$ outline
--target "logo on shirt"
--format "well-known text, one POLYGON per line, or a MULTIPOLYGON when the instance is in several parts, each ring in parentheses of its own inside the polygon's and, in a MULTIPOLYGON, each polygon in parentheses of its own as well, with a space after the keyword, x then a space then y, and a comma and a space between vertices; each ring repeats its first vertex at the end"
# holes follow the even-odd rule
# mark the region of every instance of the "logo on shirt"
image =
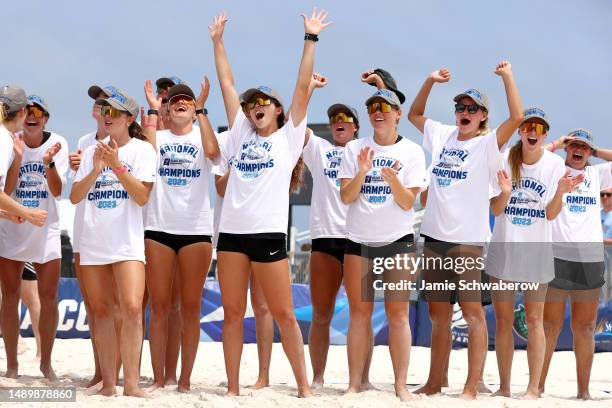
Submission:
POLYGON ((438 161, 432 169, 432 174, 435 176, 437 184, 441 187, 447 187, 451 185, 452 180, 463 180, 467 178, 468 172, 463 170, 463 166, 465 161, 469 155, 468 151, 464 149, 451 148, 443 147, 438 157, 438 161))
POLYGON ((546 192, 546 186, 540 181, 534 178, 528 177, 522 177, 518 184, 513 182, 512 192, 504 212, 509 221, 514 225, 523 226, 529 226, 546 217, 543 199, 546 192))
MULTIPOLYGON (((87 195, 87 200, 93 202, 96 208, 106 210, 114 209, 120 207, 129 197, 128 193, 124 189, 122 185, 115 174, 113 173, 111 168, 106 166, 98 176, 93 187, 87 195)), ((127 168, 128 172, 132 172, 132 167, 123 162, 121 163, 127 168)))
POLYGON ((266 140, 259 142, 254 138, 242 144, 241 150, 238 155, 234 157, 233 166, 236 170, 237 174, 241 179, 248 180, 254 179, 258 177, 268 168, 272 168, 274 165, 274 159, 269 156, 272 148, 272 143, 266 140))
POLYGON ((591 181, 588 176, 588 172, 585 172, 585 177, 584 181, 574 188, 571 192, 564 195, 564 204, 571 213, 586 213, 589 209, 594 207, 599 208, 600 205, 597 196, 593 195, 590 189, 591 181))
POLYGON ((166 184, 173 187, 180 187, 189 185, 195 178, 201 177, 201 168, 196 168, 198 157, 200 151, 199 147, 191 143, 167 143, 159 147, 160 159, 158 171, 159 175, 166 184))
POLYGON ((324 175, 339 189, 340 187, 340 180, 336 177, 338 177, 338 173, 342 159, 343 149, 332 148, 325 152, 325 158, 327 163, 323 170, 324 175))
POLYGON ((36 161, 34 162, 28 162, 20 166, 19 172, 18 183, 14 193, 15 198, 25 207, 32 208, 37 208, 41 206, 41 200, 46 200, 48 197, 48 192, 45 169, 42 161, 36 161))
POLYGON ((373 161, 372 168, 366 176, 363 184, 361 187, 360 193, 364 195, 366 202, 373 204, 383 204, 392 196, 391 188, 383 178, 381 170, 385 167, 393 168, 398 172, 404 167, 399 161, 393 158, 384 156, 376 156, 373 161))

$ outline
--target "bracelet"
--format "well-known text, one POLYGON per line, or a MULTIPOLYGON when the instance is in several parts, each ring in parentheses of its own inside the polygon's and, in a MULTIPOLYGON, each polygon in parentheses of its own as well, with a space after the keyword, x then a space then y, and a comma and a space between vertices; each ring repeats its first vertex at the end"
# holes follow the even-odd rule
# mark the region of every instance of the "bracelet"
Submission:
POLYGON ((148 109, 147 114, 148 115, 155 115, 159 116, 159 111, 156 109, 148 109))
POLYGON ((205 108, 199 108, 201 109, 196 109, 195 112, 196 115, 201 114, 208 115, 208 110, 205 108))
POLYGON ((152 128, 157 129, 157 125, 155 124, 147 124, 143 127, 148 128, 152 128))
POLYGON ((113 168, 112 170, 114 174, 118 176, 126 172, 127 170, 127 169, 125 165, 120 166, 122 167, 117 168, 113 168))
POLYGON ((304 40, 306 41, 310 41, 317 42, 319 39, 318 35, 316 34, 309 33, 305 33, 304 40))
POLYGON ((552 150, 550 151, 555 152, 557 148, 557 144, 558 144, 556 140, 552 142, 552 150))
POLYGON ((55 167, 55 162, 53 161, 49 162, 51 163, 45 164, 45 168, 48 169, 56 168, 55 167))

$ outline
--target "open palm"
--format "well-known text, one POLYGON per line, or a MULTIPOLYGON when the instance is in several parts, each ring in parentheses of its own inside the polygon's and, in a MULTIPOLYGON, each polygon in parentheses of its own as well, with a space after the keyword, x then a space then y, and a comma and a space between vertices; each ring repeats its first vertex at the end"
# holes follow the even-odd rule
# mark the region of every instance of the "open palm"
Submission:
POLYGON ((304 27, 306 33, 315 34, 319 34, 323 29, 333 23, 331 22, 324 22, 328 15, 327 11, 322 9, 318 13, 315 7, 310 17, 308 17, 302 13, 301 15, 304 20, 304 27))

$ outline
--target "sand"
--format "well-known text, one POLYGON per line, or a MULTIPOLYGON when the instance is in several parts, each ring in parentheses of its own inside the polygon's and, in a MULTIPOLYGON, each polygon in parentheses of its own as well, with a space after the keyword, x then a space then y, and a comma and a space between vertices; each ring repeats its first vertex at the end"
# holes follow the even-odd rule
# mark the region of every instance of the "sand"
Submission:
MULTIPOLYGON (((393 394, 393 373, 387 346, 375 347, 371 372, 371 380, 378 389, 348 396, 342 395, 347 383, 346 347, 331 345, 326 374, 326 386, 321 390, 315 390, 316 397, 308 400, 296 399, 296 389, 291 371, 280 344, 274 345, 271 367, 271 387, 256 391, 244 388, 240 397, 225 397, 225 372, 221 343, 200 343, 199 351, 192 378, 192 391, 188 394, 178 394, 175 386, 153 392, 151 400, 144 401, 136 398, 120 396, 108 398, 97 396, 86 396, 82 387, 92 373, 91 352, 89 339, 56 340, 54 352, 54 368, 60 379, 60 385, 77 385, 77 406, 100 407, 120 406, 135 407, 141 406, 182 407, 248 407, 261 408, 290 406, 294 408, 315 406, 354 407, 383 407, 405 406, 434 407, 451 405, 455 408, 462 407, 612 407, 612 353, 600 353, 595 355, 591 383, 591 394, 594 400, 585 402, 574 399, 576 390, 574 357, 571 352, 555 352, 545 396, 537 401, 528 401, 483 395, 475 402, 467 402, 457 398, 466 375, 467 353, 465 349, 452 351, 449 375, 450 386, 442 394, 421 398, 413 402, 402 404, 393 394)), ((28 338, 23 340, 28 349, 20 358, 20 378, 16 380, 1 378, 0 383, 6 386, 49 386, 47 382, 41 378, 37 362, 33 359, 35 344, 33 339, 28 338)), ((429 348, 412 347, 408 381, 412 390, 427 379, 429 363, 429 348)), ((244 347, 241 374, 241 384, 246 386, 254 382, 257 376, 257 354, 255 345, 249 344, 244 347)), ((517 351, 514 358, 513 375, 513 393, 519 394, 525 389, 528 378, 526 351, 517 351)), ((493 390, 498 379, 494 352, 489 352, 485 372, 485 380, 493 390)), ((142 376, 143 385, 151 380, 152 374, 147 342, 145 342, 142 376)), ((3 347, 0 346, 0 369, 4 371, 6 364, 3 347)), ((49 406, 66 406, 75 407, 74 403, 54 403, 49 406)), ((40 403, 25 403, 18 406, 41 407, 40 403)), ((306 346, 307 363, 309 366, 308 350, 306 346)), ((123 390, 118 386, 119 395, 123 390)))

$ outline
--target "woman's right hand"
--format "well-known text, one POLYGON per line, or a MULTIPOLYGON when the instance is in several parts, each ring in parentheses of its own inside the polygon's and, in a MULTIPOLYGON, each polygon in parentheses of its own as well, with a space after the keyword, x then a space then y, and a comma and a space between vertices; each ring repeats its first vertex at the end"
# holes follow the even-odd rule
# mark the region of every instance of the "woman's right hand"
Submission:
POLYGON ((28 210, 25 216, 26 220, 32 224, 38 227, 42 227, 44 224, 47 218, 47 211, 35 209, 28 209, 28 210))
POLYGON ((104 155, 104 150, 99 146, 97 146, 94 153, 93 160, 93 166, 94 170, 98 173, 100 173, 105 166, 104 155))
POLYGON ((373 161, 375 154, 374 150, 367 146, 361 149, 358 156, 358 166, 360 172, 367 173, 372 167, 373 161))
POLYGON ((158 112, 161 107, 162 102, 162 98, 161 96, 157 97, 156 96, 153 90, 152 84, 150 80, 147 80, 145 83, 144 90, 147 101, 150 109, 158 110, 158 112))
POLYGON ((434 71, 430 74, 428 78, 432 80, 436 83, 443 83, 448 82, 451 78, 451 74, 449 70, 445 68, 441 68, 441 69, 434 71))
POLYGON ((512 191, 512 182, 510 178, 505 170, 499 170, 497 173, 497 177, 499 186, 502 193, 502 194, 509 195, 512 191))
POLYGON ((228 20, 228 15, 224 12, 220 12, 214 19, 213 24, 208 27, 210 34, 211 40, 214 42, 220 41, 222 38, 225 24, 228 20))

